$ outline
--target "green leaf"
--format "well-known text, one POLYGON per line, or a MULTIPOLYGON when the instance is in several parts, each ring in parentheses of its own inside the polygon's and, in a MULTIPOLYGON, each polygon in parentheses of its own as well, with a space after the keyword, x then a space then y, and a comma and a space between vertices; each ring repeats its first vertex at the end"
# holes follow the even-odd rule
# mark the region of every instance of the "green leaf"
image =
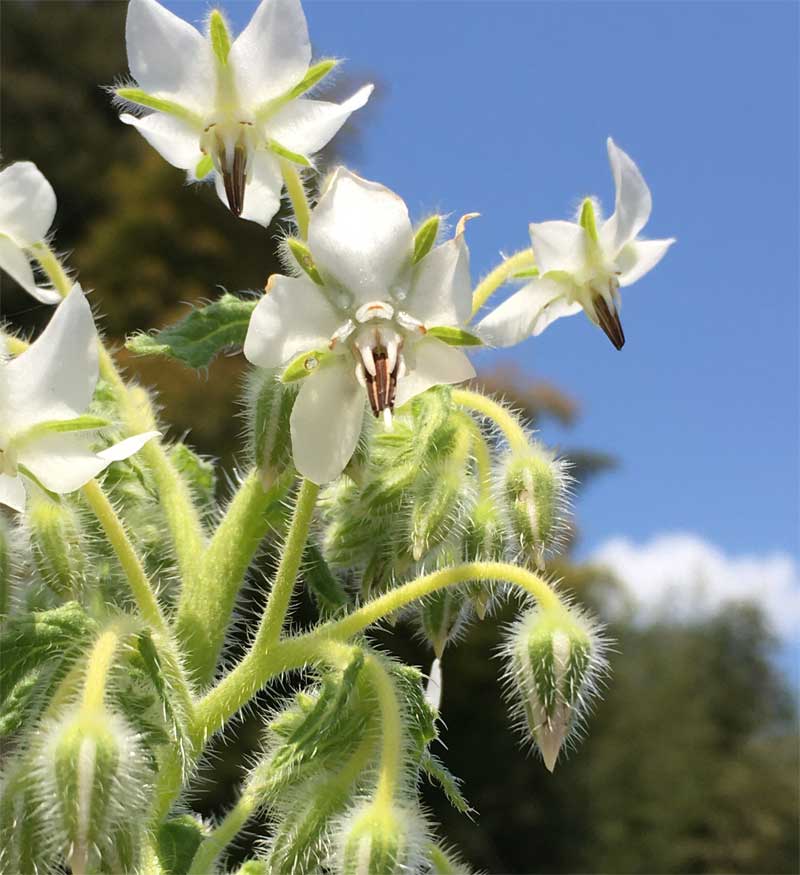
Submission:
POLYGON ((338 613, 348 604, 349 600, 346 592, 341 584, 331 571, 319 548, 312 544, 308 544, 305 551, 303 578, 318 608, 323 619, 327 619, 338 613))
POLYGON ((461 782, 447 768, 437 757, 426 750, 422 755, 420 763, 421 768, 430 780, 440 786, 451 805, 462 814, 469 814, 473 811, 472 807, 463 795, 460 786, 461 782))
POLYGON ((283 146, 278 142, 269 138, 267 142, 268 148, 276 154, 294 163, 304 166, 311 166, 310 160, 304 155, 294 152, 283 146))
POLYGON ((579 222, 584 229, 591 240, 595 243, 599 243, 599 237, 597 229, 595 212, 593 202, 591 198, 585 198, 582 204, 579 222))
POLYGON ((222 13, 215 8, 211 13, 209 19, 209 31, 212 47, 214 54, 221 65, 226 66, 231 46, 231 40, 228 28, 222 13))
POLYGON ((189 868, 199 845, 208 834, 207 829, 192 816, 184 814, 167 821, 159 827, 157 837, 157 851, 160 862, 169 875, 185 875, 189 868))
POLYGON ((203 128, 203 121, 198 115, 188 108, 176 102, 153 96, 138 88, 119 88, 114 91, 117 97, 135 104, 171 115, 188 122, 192 125, 199 128, 203 128))
POLYGON ((126 348, 137 355, 158 355, 176 359, 193 368, 207 368, 220 351, 243 346, 250 318, 258 301, 244 300, 226 293, 221 298, 206 306, 194 310, 181 321, 158 332, 154 335, 142 333, 131 336, 126 343, 126 348))
POLYGON ((315 283, 319 285, 324 285, 322 278, 317 269, 309 248, 304 242, 296 238, 289 237, 286 242, 298 264, 315 283))
POLYGON ((434 245, 438 234, 440 223, 440 216, 434 215, 423 222, 416 232, 414 240, 414 246, 413 263, 417 263, 425 257, 434 245))
POLYGON ((482 346, 483 342, 479 337, 463 329, 449 326, 433 326, 427 330, 427 334, 436 338, 452 346, 482 346))

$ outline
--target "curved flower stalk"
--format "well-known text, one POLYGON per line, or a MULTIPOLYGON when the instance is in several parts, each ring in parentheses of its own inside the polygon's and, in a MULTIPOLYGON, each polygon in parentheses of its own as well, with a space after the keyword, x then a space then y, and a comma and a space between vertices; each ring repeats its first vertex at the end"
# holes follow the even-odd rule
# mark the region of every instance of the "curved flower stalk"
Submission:
POLYGON ((361 433, 366 395, 374 415, 390 423, 393 410, 434 385, 458 383, 474 376, 474 369, 464 353, 447 342, 470 342, 460 327, 470 317, 471 299, 468 252, 461 222, 455 237, 415 260, 414 236, 405 203, 389 189, 340 168, 333 175, 310 219, 307 255, 304 264, 308 277, 273 276, 251 319, 243 351, 251 362, 263 368, 286 368, 284 379, 304 378, 290 418, 294 464, 303 475, 319 485, 335 479, 350 461, 361 433))
POLYGON ((328 143, 352 113, 367 102, 373 87, 367 84, 341 105, 302 97, 334 68, 336 62, 327 60, 310 67, 311 53, 306 21, 299 0, 262 0, 246 28, 233 42, 224 19, 217 9, 211 13, 206 36, 153 0, 130 0, 126 29, 129 68, 139 87, 115 88, 116 97, 125 105, 136 107, 137 114, 122 113, 120 120, 132 126, 173 166, 186 170, 190 182, 212 175, 219 198, 237 215, 266 226, 279 209, 282 186, 281 160, 308 167, 312 156, 328 143), (153 111, 141 116, 142 108, 153 111))
POLYGON ((619 316, 620 300, 619 289, 630 285, 650 271, 664 255, 675 239, 641 240, 638 236, 650 217, 652 206, 651 193, 634 161, 609 138, 607 147, 616 189, 615 212, 600 225, 599 206, 590 197, 583 201, 577 222, 553 221, 529 225, 538 275, 483 319, 477 326, 480 337, 495 346, 511 346, 531 335, 538 335, 555 320, 584 310, 589 319, 603 330, 617 349, 621 349, 625 340, 619 316))
POLYGON ((47 304, 59 303, 61 296, 56 290, 37 285, 30 260, 35 257, 34 247, 44 241, 52 224, 56 210, 56 196, 49 182, 32 162, 17 162, 0 171, 0 268, 5 271, 30 294, 38 300, 47 304))
POLYGON ((18 357, 8 360, 0 349, 0 502, 18 511, 24 511, 26 495, 25 480, 32 481, 56 494, 70 493, 82 487, 113 462, 128 458, 159 432, 152 431, 136 435, 97 453, 91 449, 98 431, 111 423, 85 413, 91 401, 98 378, 97 335, 89 305, 77 283, 54 313, 46 328, 33 344, 18 357))

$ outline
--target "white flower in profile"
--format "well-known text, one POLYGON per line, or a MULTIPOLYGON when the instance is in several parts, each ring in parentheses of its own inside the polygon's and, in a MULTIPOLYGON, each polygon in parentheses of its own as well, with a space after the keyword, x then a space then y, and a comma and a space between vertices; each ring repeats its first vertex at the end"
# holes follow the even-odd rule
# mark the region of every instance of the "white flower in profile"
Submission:
POLYGON ((39 301, 49 304, 58 303, 62 297, 53 289, 39 287, 36 282, 30 260, 34 257, 33 248, 44 241, 52 224, 56 210, 56 197, 51 185, 32 162, 16 162, 0 171, 0 268, 5 271, 21 286, 39 301))
POLYGON ((388 189, 339 167, 331 179, 309 221, 307 277, 273 276, 251 319, 243 352, 252 363, 265 368, 288 367, 284 380, 299 372, 305 375, 291 415, 292 449, 298 471, 320 485, 338 477, 351 458, 361 433, 366 397, 374 414, 391 422, 391 412, 433 385, 455 383, 471 378, 476 373, 465 354, 450 344, 467 344, 475 339, 459 328, 469 318, 471 303, 469 256, 460 222, 456 236, 419 257, 405 202, 388 189))
POLYGON ((110 424, 98 417, 86 415, 98 378, 98 339, 90 308, 77 283, 56 310, 42 334, 19 356, 9 359, 4 348, 0 348, 0 502, 18 511, 25 510, 25 477, 57 495, 78 490, 114 461, 128 458, 158 432, 138 434, 95 454, 91 447, 96 442, 98 430, 110 424))
POLYGON ((625 340, 619 316, 620 300, 619 289, 630 285, 648 273, 661 259, 675 239, 641 240, 638 235, 649 219, 652 207, 651 193, 634 161, 609 138, 607 142, 609 158, 616 188, 615 212, 604 222, 600 223, 596 202, 589 197, 583 201, 577 222, 553 221, 529 225, 538 275, 484 318, 477 326, 478 333, 486 342, 498 346, 510 346, 541 332, 556 319, 584 310, 589 319, 603 330, 617 349, 621 349, 625 340))
POLYGON ((336 134, 352 112, 366 104, 373 86, 363 87, 342 104, 310 99, 302 96, 334 68, 335 61, 323 61, 310 68, 311 52, 306 21, 299 0, 262 0, 246 28, 233 42, 222 14, 216 9, 210 14, 206 36, 153 0, 130 0, 125 34, 130 71, 139 87, 114 88, 118 100, 137 109, 137 114, 121 114, 121 121, 134 126, 171 165, 186 170, 190 182, 213 174, 218 195, 235 214, 266 226, 278 210, 283 183, 280 158, 304 166, 336 134), (142 115, 142 107, 153 111, 142 115))

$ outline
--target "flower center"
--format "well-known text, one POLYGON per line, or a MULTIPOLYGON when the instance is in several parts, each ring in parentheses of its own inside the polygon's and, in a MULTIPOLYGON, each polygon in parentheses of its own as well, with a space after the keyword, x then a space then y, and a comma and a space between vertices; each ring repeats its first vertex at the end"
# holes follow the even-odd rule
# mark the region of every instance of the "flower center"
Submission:
POLYGON ((393 310, 390 305, 377 302, 360 307, 355 317, 363 326, 353 335, 352 348, 356 361, 356 377, 365 389, 372 412, 376 419, 382 412, 387 424, 391 423, 398 379, 404 372, 404 363, 402 353, 403 338, 390 323, 393 310), (366 321, 370 312, 380 313, 376 320, 366 321))
POLYGON ((245 187, 249 179, 251 166, 250 158, 256 146, 257 137, 254 121, 248 118, 212 118, 208 122, 201 136, 200 145, 201 152, 211 157, 216 171, 222 176, 229 207, 236 216, 241 215, 244 205, 245 187))

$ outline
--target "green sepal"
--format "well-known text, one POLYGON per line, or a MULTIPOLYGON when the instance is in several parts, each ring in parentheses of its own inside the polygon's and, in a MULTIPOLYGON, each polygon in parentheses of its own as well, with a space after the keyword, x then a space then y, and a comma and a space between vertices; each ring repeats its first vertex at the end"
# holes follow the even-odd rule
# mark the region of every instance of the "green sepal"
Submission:
POLYGON ((392 678, 396 685, 399 699, 404 703, 405 727, 409 736, 409 743, 407 753, 409 763, 415 770, 418 766, 428 745, 437 737, 436 722, 437 715, 425 697, 422 681, 422 673, 415 667, 392 661, 389 665, 392 678))
POLYGON ((585 198, 582 204, 579 223, 584 229, 590 239, 595 243, 599 243, 599 237, 596 222, 596 217, 593 202, 591 198, 585 198))
POLYGON ((198 847, 208 834, 207 828, 195 818, 187 813, 173 818, 163 823, 159 827, 157 835, 157 855, 164 869, 168 875, 184 875, 189 869, 198 847))
POLYGON ((213 160, 210 155, 204 155, 198 162, 195 168, 194 173, 196 179, 200 180, 205 178, 214 168, 213 160))
POLYGON ((333 59, 321 61, 309 68, 302 80, 294 87, 279 97, 269 101, 258 108, 256 114, 258 120, 263 121, 283 106, 311 89, 323 79, 340 63, 333 59))
POLYGON ((36 424, 14 436, 13 443, 19 445, 52 434, 68 433, 97 430, 109 427, 111 423, 105 418, 89 415, 83 415, 72 419, 44 421, 36 424))
POLYGON ((429 218, 420 225, 415 234, 414 243, 413 263, 415 264, 422 260, 429 252, 435 243, 440 226, 441 216, 435 215, 429 218))
POLYGON ((305 551, 303 579, 316 604, 322 618, 328 619, 341 612, 349 603, 347 592, 331 570, 318 547, 313 544, 308 544, 305 551))
POLYGON ((222 66, 226 67, 231 46, 231 40, 229 31, 225 20, 220 10, 214 9, 211 13, 209 19, 209 34, 214 55, 222 66))
POLYGON ((257 300, 246 300, 225 292, 222 297, 206 306, 192 310, 183 320, 154 334, 141 333, 130 336, 125 347, 136 355, 157 355, 176 359, 193 368, 206 368, 222 350, 241 347, 244 343, 251 316, 257 304, 257 300))
POLYGON ((448 326, 434 326, 427 329, 427 334, 440 340, 451 346, 482 346, 483 342, 478 336, 460 328, 448 326))
POLYGON ((194 112, 188 108, 178 103, 151 95, 141 89, 123 87, 115 90, 116 96, 126 101, 170 115, 185 121, 199 128, 203 125, 202 119, 194 112))
POLYGON ((323 359, 331 355, 330 350, 318 349, 303 353, 295 358, 286 368, 281 375, 281 382, 286 383, 291 383, 309 376, 313 371, 317 370, 322 363, 323 359))
POLYGON ((297 263, 314 282, 321 286, 325 284, 313 260, 309 247, 302 241, 296 238, 290 237, 286 241, 289 248, 297 263))
POLYGON ((311 166, 311 162, 306 156, 292 151, 282 145, 278 142, 272 139, 267 139, 268 148, 277 155, 299 165, 308 167, 311 166))
POLYGON ((422 755, 420 762, 421 769, 429 779, 439 785, 448 801, 459 813, 468 815, 473 811, 472 807, 464 796, 461 790, 461 781, 449 771, 445 765, 434 755, 426 749, 422 755))

